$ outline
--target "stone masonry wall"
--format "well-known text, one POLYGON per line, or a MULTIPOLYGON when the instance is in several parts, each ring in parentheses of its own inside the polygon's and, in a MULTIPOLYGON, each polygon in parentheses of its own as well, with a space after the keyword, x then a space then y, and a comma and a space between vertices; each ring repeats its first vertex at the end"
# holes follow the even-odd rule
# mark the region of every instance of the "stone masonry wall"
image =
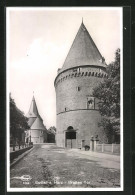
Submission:
MULTIPOLYGON (((47 137, 47 135, 46 134, 44 135, 42 132, 43 132, 43 130, 31 130, 29 131, 29 136, 31 134, 31 142, 33 142, 33 143, 43 143, 44 142, 44 139, 45 139, 44 136, 47 137), (31 132, 31 133, 30 133, 31 132), (46 136, 45 135, 46 135, 46 136)), ((47 139, 47 138, 46 139, 47 139)))
POLYGON ((105 142, 106 138, 106 136, 102 130, 102 129, 98 127, 98 122, 100 122, 101 118, 101 116, 98 111, 94 110, 80 110, 76 111, 71 111, 59 114, 58 116, 57 114, 57 132, 56 141, 57 145, 61 147, 65 147, 65 129, 66 131, 68 127, 71 126, 75 129, 77 133, 77 138, 76 136, 77 142, 77 147, 79 148, 81 145, 81 140, 85 140, 85 144, 89 145, 90 143, 91 136, 96 136, 97 134, 100 141, 101 142, 105 142))
POLYGON ((100 122, 101 118, 101 117, 98 110, 98 100, 95 99, 95 109, 93 110, 87 109, 87 98, 92 96, 93 89, 98 83, 102 81, 102 79, 107 76, 106 75, 105 71, 100 68, 84 67, 83 69, 82 67, 78 69, 71 69, 64 72, 59 75, 55 81, 56 95, 56 103, 57 121, 57 125, 56 123, 57 129, 56 142, 58 146, 60 146, 64 147, 65 145, 65 131, 68 127, 69 126, 73 126, 74 129, 78 129, 77 132, 77 137, 78 147, 80 144, 80 140, 90 140, 91 136, 98 135, 100 140, 106 139, 105 136, 101 130, 98 126, 98 122, 100 122))

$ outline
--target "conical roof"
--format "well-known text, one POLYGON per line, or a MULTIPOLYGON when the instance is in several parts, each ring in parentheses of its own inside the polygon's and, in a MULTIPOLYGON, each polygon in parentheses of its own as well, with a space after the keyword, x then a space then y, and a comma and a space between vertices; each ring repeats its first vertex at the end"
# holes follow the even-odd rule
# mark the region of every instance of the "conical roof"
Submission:
POLYGON ((28 124, 30 128, 34 122, 35 121, 37 117, 31 117, 28 119, 28 124))
POLYGON ((37 117, 33 124, 32 125, 30 129, 31 129, 35 130, 33 129, 42 130, 46 130, 45 126, 43 124, 42 119, 41 121, 40 117, 37 117))
POLYGON ((30 107, 29 111, 27 115, 27 117, 37 117, 39 115, 36 103, 34 96, 33 97, 30 107))
POLYGON ((28 124, 30 127, 30 129, 45 130, 46 130, 46 129, 43 123, 43 120, 39 114, 38 111, 36 103, 34 96, 33 96, 29 111, 27 115, 27 116, 29 120, 28 119, 28 124))
POLYGON ((61 71, 74 67, 86 65, 93 65, 102 66, 106 67, 106 65, 104 60, 98 49, 95 44, 85 26, 82 21, 82 23, 75 38, 67 56, 62 68, 61 71))

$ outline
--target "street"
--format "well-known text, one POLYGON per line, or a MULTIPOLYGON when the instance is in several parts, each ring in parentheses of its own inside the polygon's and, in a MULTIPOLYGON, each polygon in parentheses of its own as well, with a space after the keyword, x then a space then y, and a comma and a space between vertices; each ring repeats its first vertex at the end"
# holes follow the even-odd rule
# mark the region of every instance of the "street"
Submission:
POLYGON ((99 157, 92 155, 89 151, 69 150, 64 149, 58 147, 54 145, 46 145, 36 145, 32 151, 27 155, 11 169, 10 174, 10 187, 13 188, 66 188, 64 187, 73 188, 98 188, 96 187, 105 188, 116 188, 120 187, 120 165, 119 161, 115 161, 113 157, 108 159, 104 157, 104 158, 99 157), (30 179, 24 180, 22 181, 21 177, 27 175, 28 178, 30 175, 30 179))

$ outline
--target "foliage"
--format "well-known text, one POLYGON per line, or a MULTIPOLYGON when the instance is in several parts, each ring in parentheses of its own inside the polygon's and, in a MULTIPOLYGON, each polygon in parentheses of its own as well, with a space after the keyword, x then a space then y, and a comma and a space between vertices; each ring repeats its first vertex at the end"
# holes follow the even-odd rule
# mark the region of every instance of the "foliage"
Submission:
POLYGON ((17 108, 17 107, 14 101, 11 96, 10 94, 10 133, 14 139, 17 138, 19 139, 17 140, 21 140, 22 133, 26 130, 29 129, 28 123, 26 122, 28 122, 28 118, 24 116, 23 112, 17 108))
POLYGON ((51 126, 48 130, 49 134, 50 133, 56 134, 56 127, 55 126, 51 126))
POLYGON ((106 70, 108 75, 107 79, 106 77, 95 89, 94 88, 93 95, 100 100, 99 105, 99 110, 103 118, 99 126, 102 126, 106 132, 108 136, 108 137, 117 134, 115 133, 119 134, 120 130, 120 49, 117 49, 115 55, 115 61, 108 65, 108 66, 106 70))
POLYGON ((50 143, 55 143, 55 140, 56 128, 53 126, 48 129, 47 138, 47 142, 50 143))

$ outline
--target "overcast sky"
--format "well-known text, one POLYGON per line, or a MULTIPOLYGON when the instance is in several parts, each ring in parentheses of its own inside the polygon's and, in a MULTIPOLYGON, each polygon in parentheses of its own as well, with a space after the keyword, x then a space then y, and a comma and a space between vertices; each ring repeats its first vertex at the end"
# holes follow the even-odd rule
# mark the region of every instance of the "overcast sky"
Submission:
POLYGON ((35 9, 23 8, 8 8, 7 27, 7 44, 8 48, 7 52, 9 77, 9 90, 19 109, 21 109, 27 115, 33 95, 33 90, 39 112, 44 121, 44 125, 48 128, 53 125, 56 126, 56 100, 54 84, 54 80, 57 74, 57 69, 62 67, 65 59, 82 21, 82 16, 85 25, 102 55, 109 64, 114 58, 114 54, 117 48, 120 48, 120 40, 121 38, 120 33, 122 29, 120 23, 121 25, 120 9, 98 9, 100 8, 92 9, 81 9, 61 8, 53 9, 33 8, 35 9))

